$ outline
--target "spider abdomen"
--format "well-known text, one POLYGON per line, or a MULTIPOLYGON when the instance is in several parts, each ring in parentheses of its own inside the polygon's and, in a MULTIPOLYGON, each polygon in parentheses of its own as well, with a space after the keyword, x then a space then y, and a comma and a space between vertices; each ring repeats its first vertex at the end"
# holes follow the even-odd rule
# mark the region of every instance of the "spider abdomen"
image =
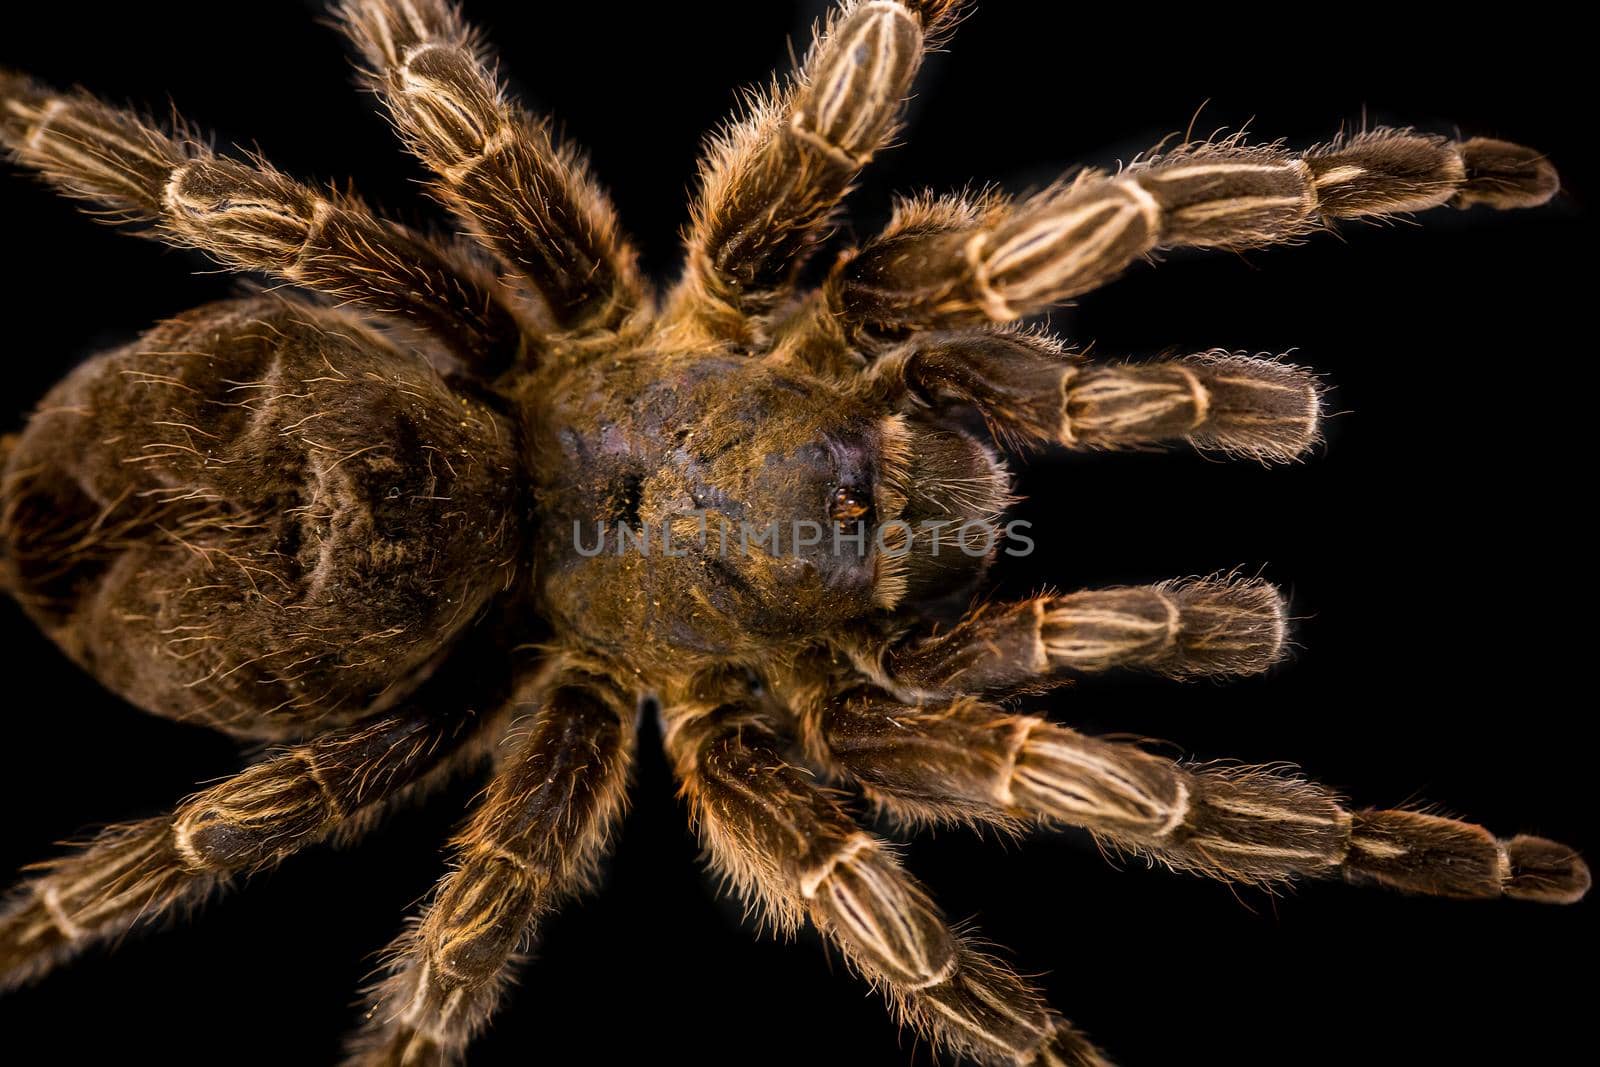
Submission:
POLYGON ((408 690, 415 677, 515 574, 520 536, 514 432, 500 417, 452 392, 424 360, 398 351, 350 317, 274 298, 209 305, 154 329, 132 345, 91 358, 53 389, 9 452, 4 483, 5 583, 56 642, 112 689, 148 711, 254 736, 295 735, 314 723, 350 721, 408 690))

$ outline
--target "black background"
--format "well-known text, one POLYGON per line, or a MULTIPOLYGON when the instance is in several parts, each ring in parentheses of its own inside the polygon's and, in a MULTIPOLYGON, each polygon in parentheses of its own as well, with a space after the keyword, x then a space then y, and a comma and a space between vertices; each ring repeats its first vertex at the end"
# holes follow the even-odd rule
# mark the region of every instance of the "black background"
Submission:
MULTIPOLYGON (((1161 578, 1243 565, 1286 586, 1300 619, 1295 657, 1266 676, 1226 687, 1121 677, 1087 682, 1048 701, 1052 714, 1083 729, 1169 738, 1173 753, 1290 761, 1368 804, 1436 801, 1494 827, 1595 845, 1585 683, 1593 672, 1589 433, 1595 402, 1590 278, 1589 47, 1569 26, 1473 26, 1430 7, 1332 12, 1346 28, 1207 6, 1188 20, 1145 6, 995 4, 975 15, 923 78, 906 145, 884 155, 852 202, 858 233, 882 224, 892 191, 990 181, 1024 189, 1075 162, 1112 163, 1195 121, 1197 132, 1241 125, 1303 146, 1364 119, 1511 138, 1547 149, 1567 181, 1553 205, 1519 214, 1432 212, 1419 225, 1349 226, 1297 249, 1170 256, 1055 314, 1054 327, 1110 356, 1220 347, 1287 352, 1335 382, 1327 445, 1302 466, 1270 470, 1182 455, 1051 456, 1021 465, 1040 553, 996 574, 1004 592, 1161 578)), ((1102 859, 1082 834, 1037 835, 1019 847, 951 831, 913 842, 907 860, 955 917, 975 916, 1120 1063, 1547 1063, 1591 1043, 1592 903, 1566 909, 1414 899, 1320 882, 1275 897, 1102 859)), ((624 1062, 643 1052, 699 1064, 928 1062, 816 940, 758 940, 703 872, 649 726, 629 815, 601 890, 548 924, 533 964, 474 1053, 474 1064, 624 1062)), ((354 851, 311 850, 169 933, 138 938, 0 1000, 0 1027, 11 1062, 72 1063, 129 1056, 170 1064, 333 1062, 362 975, 441 868, 440 845, 471 794, 466 784, 389 822, 354 851)), ((159 109, 169 97, 222 143, 255 144, 293 175, 354 180, 379 205, 409 222, 437 219, 368 99, 355 92, 342 46, 306 3, 42 4, 10 12, 0 61, 159 109)), ((657 276, 670 270, 700 134, 726 112, 736 86, 763 80, 821 6, 776 4, 547 5, 479 0, 469 5, 522 94, 587 147, 657 276)), ((0 870, 52 854, 54 841, 106 820, 154 813, 238 764, 228 740, 133 712, 67 664, 7 601, 0 781, 0 870)), ((237 285, 193 255, 111 234, 16 173, 0 175, 6 382, 0 420, 9 430, 74 360, 237 285)))

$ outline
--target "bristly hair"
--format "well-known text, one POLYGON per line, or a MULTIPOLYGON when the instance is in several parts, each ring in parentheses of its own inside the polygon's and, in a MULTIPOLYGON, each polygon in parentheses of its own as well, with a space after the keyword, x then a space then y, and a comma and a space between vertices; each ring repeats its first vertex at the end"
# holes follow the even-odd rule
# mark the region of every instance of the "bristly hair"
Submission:
POLYGON ((1286 767, 1179 762, 1126 739, 1086 736, 1016 705, 1074 680, 1132 668, 1174 679, 1262 674, 1284 662, 1289 613, 1276 587, 1244 573, 995 599, 982 594, 1014 498, 1003 452, 1184 447, 1276 465, 1306 458, 1318 442, 1325 386, 1312 371, 1277 358, 1209 348, 1148 359, 1091 358, 1029 321, 1174 248, 1295 244, 1318 227, 1445 206, 1528 207, 1550 199, 1560 182, 1543 154, 1506 142, 1370 129, 1303 152, 1230 134, 1164 146, 1116 170, 1085 168, 1019 197, 988 188, 899 199, 887 228, 843 252, 806 292, 800 267, 829 239, 864 166, 896 140, 924 54, 945 45, 967 9, 961 0, 843 0, 819 26, 797 70, 757 90, 707 141, 686 228, 683 270, 659 304, 609 201, 580 155, 507 95, 484 40, 449 0, 338 0, 335 15, 385 113, 463 236, 418 233, 379 216, 356 195, 292 178, 258 155, 222 155, 194 132, 0 70, 0 144, 14 161, 107 218, 303 294, 250 294, 189 311, 67 373, 17 435, 0 437, 0 585, 62 651, 132 705, 274 748, 157 817, 108 828, 31 872, 0 909, 0 989, 35 978, 95 945, 172 916, 315 843, 349 843, 395 807, 467 768, 488 772, 441 879, 390 946, 346 1061, 353 1067, 456 1063, 489 1019, 552 909, 593 885, 625 807, 640 714, 651 708, 706 861, 763 926, 788 934, 807 922, 922 1040, 990 1067, 1104 1067, 1107 1061, 971 928, 948 920, 893 846, 857 822, 852 793, 904 828, 956 825, 1015 839, 1025 828, 1074 828, 1168 867, 1273 890, 1303 878, 1338 878, 1438 896, 1572 903, 1589 889, 1588 867, 1572 848, 1411 808, 1364 809, 1286 767))

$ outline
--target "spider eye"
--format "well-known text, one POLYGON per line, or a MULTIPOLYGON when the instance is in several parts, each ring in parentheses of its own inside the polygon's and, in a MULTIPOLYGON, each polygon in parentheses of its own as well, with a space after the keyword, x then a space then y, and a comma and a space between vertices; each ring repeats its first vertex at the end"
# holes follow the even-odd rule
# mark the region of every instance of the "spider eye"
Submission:
POLYGON ((842 524, 864 521, 870 514, 872 507, 869 496, 863 491, 851 486, 842 486, 834 490, 830 503, 829 512, 831 519, 842 524))

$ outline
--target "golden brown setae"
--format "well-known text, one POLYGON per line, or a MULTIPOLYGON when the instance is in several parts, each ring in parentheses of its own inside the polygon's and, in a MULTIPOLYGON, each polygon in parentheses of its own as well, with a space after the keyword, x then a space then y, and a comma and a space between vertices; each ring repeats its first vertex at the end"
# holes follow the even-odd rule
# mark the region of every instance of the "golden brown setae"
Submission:
POLYGON ((20 165, 149 234, 323 297, 256 296, 197 309, 81 366, 53 390, 4 454, 2 583, 65 652, 137 706, 284 747, 162 817, 112 828, 21 884, 0 919, 0 974, 14 984, 316 841, 356 833, 395 801, 494 748, 494 771, 432 900, 400 939, 349 1056, 357 1064, 453 1062, 488 1018, 517 955, 547 911, 587 882, 621 807, 639 707, 659 706, 667 748, 712 863, 783 928, 811 921, 920 1035, 983 1064, 1097 1064, 1101 1056, 998 957, 950 927, 926 892, 812 775, 818 768, 911 823, 1067 824, 1179 868, 1250 884, 1334 875, 1420 893, 1572 902, 1588 889, 1588 870, 1568 847, 1417 812, 1351 809, 1327 789, 1276 770, 1184 765, 1006 709, 1010 699, 1082 674, 1133 666, 1175 677, 1260 672, 1281 655, 1285 614, 1280 594, 1259 580, 1204 579, 981 604, 950 624, 1002 538, 1009 483, 994 444, 1111 448, 1174 442, 1269 462, 1299 457, 1317 441, 1318 381, 1289 364, 1213 351, 1154 363, 1087 363, 1017 321, 1108 281, 1150 250, 1183 245, 1241 248, 1293 239, 1333 220, 1452 206, 1532 207, 1556 191, 1554 170, 1533 150, 1379 129, 1298 154, 1235 140, 1186 146, 1111 174, 1092 171, 1027 198, 926 196, 904 201, 886 230, 840 258, 815 292, 793 282, 861 168, 893 135, 923 54, 954 29, 959 0, 852 0, 822 29, 802 68, 711 141, 692 215, 684 274, 659 301, 639 274, 610 207, 578 159, 503 95, 483 47, 445 0, 345 0, 338 14, 385 109, 474 243, 425 238, 373 215, 357 201, 212 152, 188 132, 0 72, 0 138, 20 165))

